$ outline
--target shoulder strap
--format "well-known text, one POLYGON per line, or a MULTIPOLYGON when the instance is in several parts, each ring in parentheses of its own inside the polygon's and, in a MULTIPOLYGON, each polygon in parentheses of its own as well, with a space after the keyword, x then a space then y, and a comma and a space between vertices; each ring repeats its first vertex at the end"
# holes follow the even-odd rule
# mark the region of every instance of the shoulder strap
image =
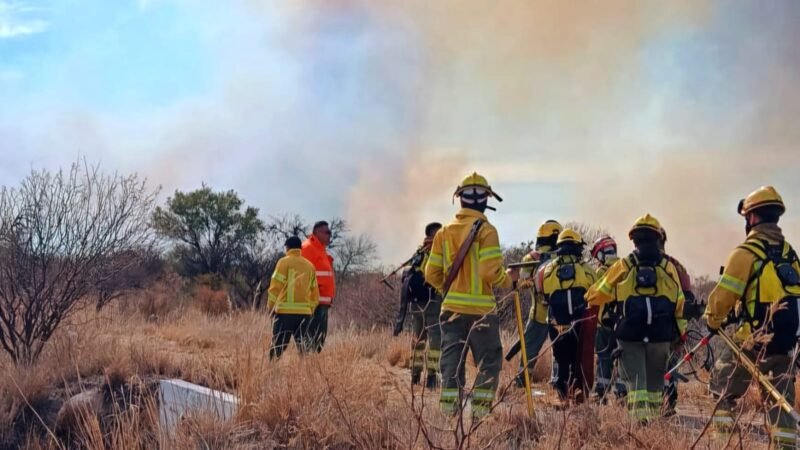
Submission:
POLYGON ((677 263, 670 257, 664 256, 662 260, 658 265, 669 278, 673 280, 679 290, 682 290, 683 284, 681 281, 681 272, 679 268, 677 263), (669 270, 670 266, 672 267, 672 271, 669 270))
POLYGON ((745 250, 753 254, 758 259, 763 261, 767 259, 767 243, 759 239, 755 238, 748 238, 744 243, 739 245, 738 248, 745 250))
POLYGON ((445 280, 443 287, 443 297, 446 296, 449 291, 451 285, 460 270, 472 244, 477 236, 478 231, 484 222, 482 219, 477 219, 473 224, 467 237, 460 247, 445 280))
POLYGON ((638 261, 634 254, 632 253, 630 254, 624 258, 622 260, 628 269, 630 269, 638 265, 638 261))

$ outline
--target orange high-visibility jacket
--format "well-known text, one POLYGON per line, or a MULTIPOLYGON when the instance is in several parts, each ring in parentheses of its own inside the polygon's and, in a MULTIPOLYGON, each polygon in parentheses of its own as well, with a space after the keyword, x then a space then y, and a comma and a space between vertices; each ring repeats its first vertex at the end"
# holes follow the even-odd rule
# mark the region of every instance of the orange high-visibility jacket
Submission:
POLYGON ((324 306, 331 306, 333 298, 335 294, 335 284, 333 266, 333 258, 326 251, 325 247, 316 237, 312 235, 302 243, 302 256, 311 262, 316 270, 316 275, 320 298, 319 299, 319 305, 324 306))

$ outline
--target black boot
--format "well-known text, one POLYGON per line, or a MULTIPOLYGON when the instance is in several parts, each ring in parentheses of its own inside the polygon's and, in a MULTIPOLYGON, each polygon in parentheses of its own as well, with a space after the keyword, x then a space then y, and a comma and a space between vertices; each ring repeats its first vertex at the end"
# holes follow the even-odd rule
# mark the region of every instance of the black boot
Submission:
POLYGON ((421 382, 421 373, 419 372, 413 372, 412 370, 411 381, 413 385, 419 385, 421 382))
POLYGON ((439 387, 439 382, 437 374, 433 373, 434 374, 428 374, 426 381, 426 388, 429 390, 435 390, 439 387))

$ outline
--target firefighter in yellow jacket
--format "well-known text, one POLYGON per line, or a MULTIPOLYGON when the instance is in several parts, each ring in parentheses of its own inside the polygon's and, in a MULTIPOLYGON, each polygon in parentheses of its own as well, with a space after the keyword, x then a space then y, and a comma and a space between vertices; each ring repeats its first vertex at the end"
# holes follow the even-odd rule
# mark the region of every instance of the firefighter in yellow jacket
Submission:
POLYGON ((278 261, 270 282, 268 293, 268 311, 274 315, 272 346, 270 350, 270 359, 280 357, 293 337, 300 352, 304 352, 309 344, 308 326, 311 317, 319 302, 319 292, 316 279, 316 268, 301 255, 302 242, 298 237, 292 236, 285 241, 286 255, 278 261))
POLYGON ((579 370, 580 349, 579 345, 580 321, 584 316, 587 308, 585 295, 595 280, 594 271, 582 258, 584 243, 579 233, 571 229, 566 229, 558 235, 556 257, 546 265, 536 279, 537 290, 543 294, 547 305, 550 324, 550 338, 553 343, 553 354, 558 367, 554 386, 561 399, 566 401, 579 389, 587 388, 578 384, 585 378, 579 370))
POLYGON ((490 196, 502 200, 492 189, 484 177, 474 173, 464 179, 453 195, 459 197, 461 206, 453 222, 443 227, 435 236, 425 273, 427 282, 444 294, 440 319, 442 338, 442 350, 440 364, 442 383, 440 406, 445 413, 456 414, 461 410, 463 391, 465 387, 466 349, 471 351, 478 371, 471 397, 472 419, 480 419, 490 412, 499 380, 499 376, 502 365, 502 349, 494 288, 510 288, 514 286, 519 274, 516 270, 504 270, 502 253, 496 228, 489 223, 484 213, 490 196), (457 260, 457 254, 477 225, 475 237, 462 261, 457 260), (445 286, 448 274, 454 266, 457 271, 450 286, 445 286))
MULTIPOLYGON (((522 269, 520 275, 521 279, 531 280, 531 306, 524 333, 526 350, 529 370, 532 370, 538 357, 539 353, 547 338, 549 330, 547 306, 542 293, 536 290, 533 280, 535 274, 547 264, 555 255, 558 237, 563 229, 559 222, 549 219, 538 228, 534 250, 523 257, 522 262, 539 261, 539 267, 522 269)), ((517 386, 523 387, 525 382, 521 374, 516 377, 517 386)), ((520 369, 523 365, 522 357, 520 358, 520 369)))
MULTIPOLYGON (((745 217, 747 237, 744 243, 732 251, 719 282, 710 295, 706 312, 707 325, 713 333, 721 329, 732 310, 737 327, 733 340, 741 344, 749 340, 745 354, 755 361, 763 373, 771 373, 772 383, 784 396, 790 404, 794 404, 794 379, 792 355, 799 335, 800 271, 797 254, 786 240, 778 224, 779 218, 785 211, 783 200, 774 187, 761 187, 739 203, 739 213, 745 217), (767 343, 757 340, 754 335, 773 335, 767 343)), ((730 430, 735 421, 734 411, 736 400, 744 394, 750 384, 751 374, 739 364, 729 348, 725 347, 719 356, 712 372, 711 389, 713 394, 721 400, 713 418, 718 430, 724 433, 730 430)), ((798 436, 795 424, 789 415, 773 404, 768 414, 772 444, 778 448, 796 448, 798 436)))
POLYGON ((627 403, 629 414, 633 419, 645 423, 660 416, 662 411, 664 380, 672 342, 683 333, 686 324, 682 317, 684 298, 675 266, 663 256, 660 243, 662 238, 660 222, 648 214, 637 220, 628 234, 636 248, 630 255, 614 264, 597 284, 591 288, 587 299, 591 306, 601 306, 614 301, 618 302, 619 319, 614 333, 621 348, 620 367, 628 388, 627 403))

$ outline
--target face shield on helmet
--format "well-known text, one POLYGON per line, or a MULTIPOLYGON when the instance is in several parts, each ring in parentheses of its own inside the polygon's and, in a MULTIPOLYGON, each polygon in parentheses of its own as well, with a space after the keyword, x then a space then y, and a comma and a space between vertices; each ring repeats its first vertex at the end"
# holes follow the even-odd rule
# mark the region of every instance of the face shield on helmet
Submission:
POLYGON ((488 200, 490 196, 502 202, 502 198, 497 193, 493 191, 486 178, 474 172, 472 175, 467 176, 457 188, 454 193, 454 197, 459 197, 462 207, 473 209, 482 212, 486 209, 495 209, 488 205, 488 200))
POLYGON ((597 240, 593 246, 591 252, 591 256, 603 264, 610 258, 617 257, 617 245, 613 238, 605 236, 597 240))

